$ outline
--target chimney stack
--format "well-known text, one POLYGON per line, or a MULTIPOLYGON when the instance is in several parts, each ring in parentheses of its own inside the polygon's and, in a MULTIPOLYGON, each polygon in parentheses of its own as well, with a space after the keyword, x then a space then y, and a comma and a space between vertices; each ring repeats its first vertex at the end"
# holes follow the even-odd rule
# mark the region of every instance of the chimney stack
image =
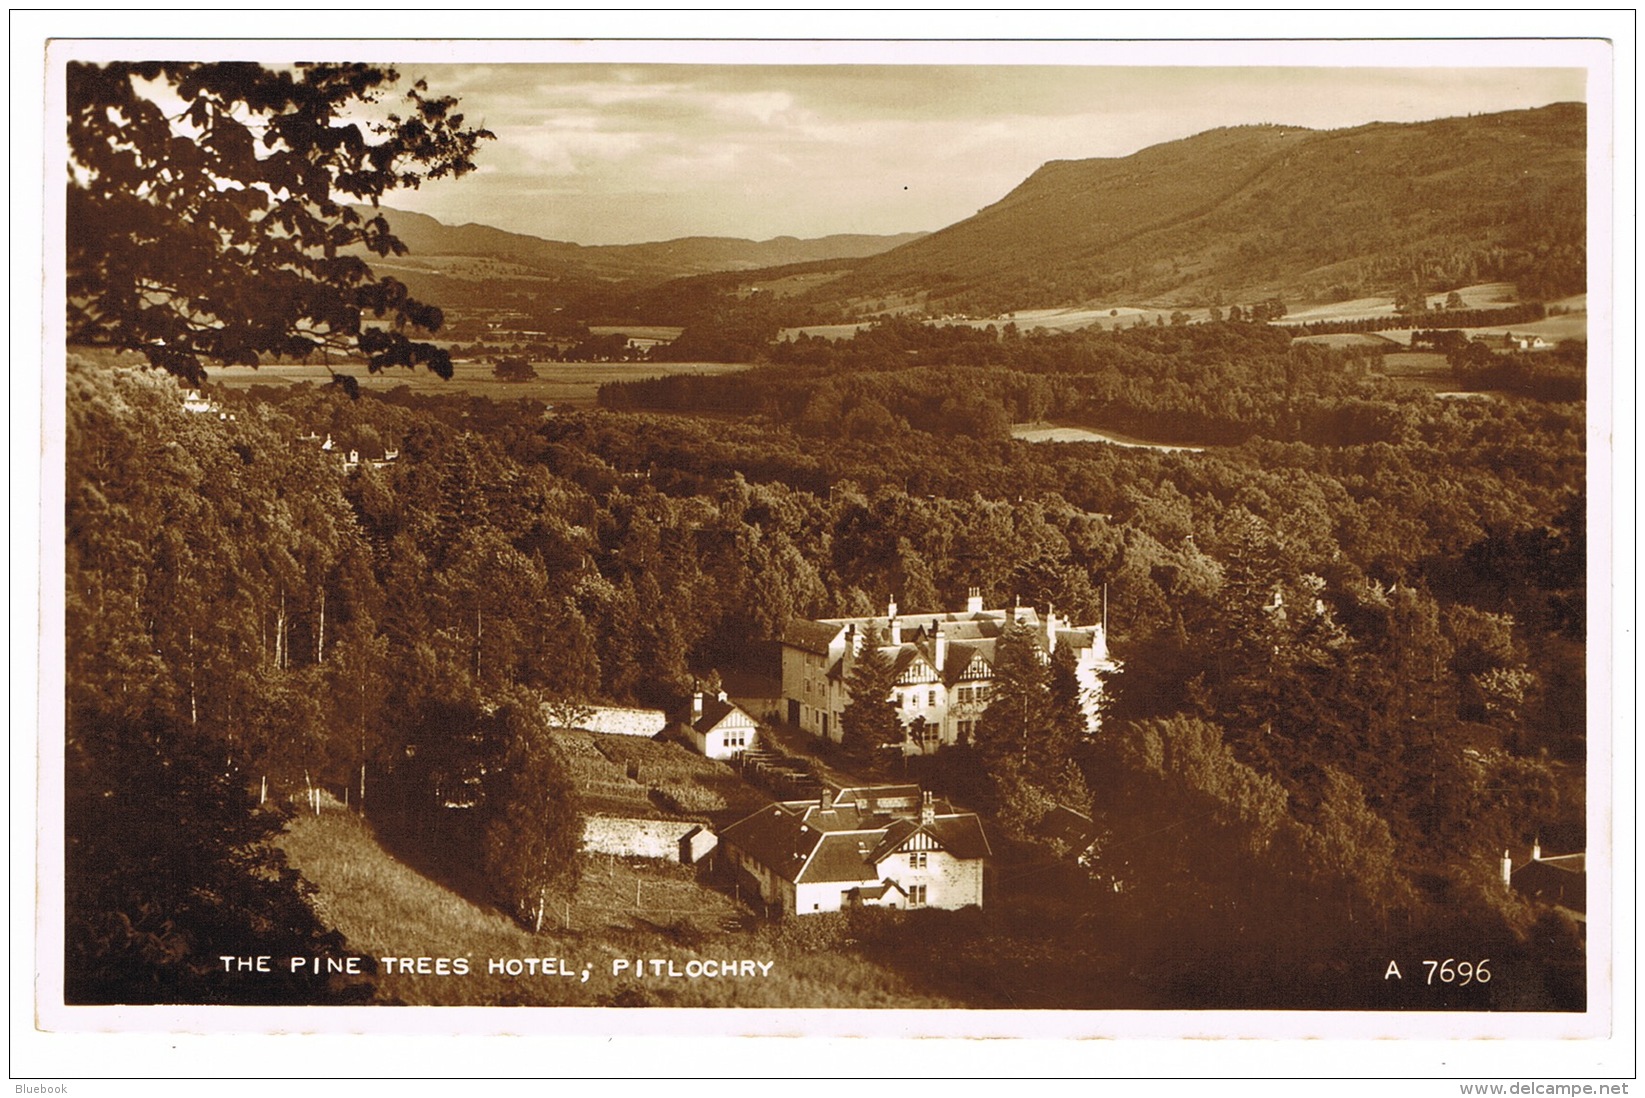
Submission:
POLYGON ((1502 856, 1500 866, 1502 879, 1505 887, 1511 887, 1512 861, 1509 851, 1505 849, 1502 856))
POLYGON ((703 709, 703 693, 699 690, 694 690, 692 698, 692 710, 691 717, 693 724, 702 717, 703 709))
POLYGON ((901 623, 897 615, 898 608, 894 598, 889 601, 887 615, 888 619, 889 643, 894 646, 902 645, 901 631, 901 623))
POLYGON ((1058 623, 1053 604, 1048 603, 1045 626, 1046 634, 1046 647, 1048 655, 1054 655, 1056 644, 1056 634, 1058 623))
POLYGON ((939 674, 943 671, 946 659, 947 649, 947 639, 942 630, 940 622, 933 623, 933 640, 935 664, 935 669, 939 674))
POLYGON ((973 586, 969 588, 966 610, 968 614, 979 614, 983 612, 983 605, 980 588, 981 587, 973 586))
POLYGON ((933 823, 935 818, 933 795, 930 791, 923 791, 920 815, 920 821, 922 825, 933 823))

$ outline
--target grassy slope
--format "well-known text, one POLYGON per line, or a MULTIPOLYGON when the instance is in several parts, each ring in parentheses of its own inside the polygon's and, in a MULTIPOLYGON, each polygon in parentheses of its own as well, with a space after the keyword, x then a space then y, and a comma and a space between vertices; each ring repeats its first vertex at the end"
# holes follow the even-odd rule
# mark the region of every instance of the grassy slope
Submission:
POLYGON ((662 863, 590 858, 582 888, 572 907, 570 930, 557 926, 533 936, 496 911, 475 904, 402 864, 381 848, 361 818, 341 810, 296 820, 282 843, 290 859, 319 889, 316 905, 323 920, 346 936, 353 950, 372 956, 468 957, 472 970, 467 976, 377 974, 380 999, 414 1005, 526 1005, 549 1006, 649 1005, 699 1007, 914 1008, 956 1006, 955 1002, 917 992, 904 977, 846 952, 808 947, 808 927, 755 923, 729 898, 695 883, 689 869, 662 863), (744 979, 636 979, 611 975, 616 958, 671 958, 681 970, 692 959, 773 961, 770 976, 744 979), (568 970, 591 966, 590 980, 487 973, 487 959, 564 957, 568 970), (641 894, 642 909, 632 907, 636 883, 641 894))

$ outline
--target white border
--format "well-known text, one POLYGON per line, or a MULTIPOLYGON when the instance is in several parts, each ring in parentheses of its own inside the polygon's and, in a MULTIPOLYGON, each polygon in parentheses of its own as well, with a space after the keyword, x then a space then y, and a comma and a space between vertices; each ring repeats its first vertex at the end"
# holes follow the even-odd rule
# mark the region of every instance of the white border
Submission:
MULTIPOLYGON (((1614 736, 1612 803, 1591 796, 1590 836, 1612 834, 1618 919, 1610 936, 1601 912, 1590 923, 1590 1000, 1609 987, 1615 1000, 1584 1016, 1240 1013, 941 1012, 502 1010, 86 1010, 75 1018, 121 1034, 73 1038, 34 1030, 33 982, 17 970, 34 954, 60 957, 61 928, 34 941, 33 862, 40 856, 40 880, 61 879, 61 846, 36 833, 32 773, 61 785, 61 754, 35 759, 28 735, 12 735, 12 1067, 84 1078, 87 1048, 119 1049, 121 1074, 320 1075, 795 1074, 854 1075, 1067 1073, 1104 1076, 1528 1078, 1631 1077, 1634 1066, 1634 761, 1632 735, 1614 736), (486 1040, 483 1064, 470 1037, 459 1060, 431 1060, 455 1048, 428 1035, 500 1031, 584 1034, 582 1040, 486 1040), (236 1030, 321 1031, 290 1051, 292 1038, 142 1037, 150 1028, 217 1029, 226 1023, 236 1030), (1006 1032, 1028 1037, 1126 1036, 1127 1042, 908 1042, 885 1039, 919 1034, 992 1035, 1006 1032), (1570 1033, 1573 1018, 1598 1019, 1603 1032, 1588 1040, 1543 1040, 1570 1033), (797 1053, 791 1040, 732 1043, 725 1033, 810 1036, 797 1053), (1285 1041, 1140 1041, 1135 1038, 1233 1035, 1285 1041), (842 1044, 844 1061, 816 1046, 817 1037, 861 1037, 842 1044), (371 1037, 367 1056, 353 1034, 412 1031, 415 1037, 371 1037), (1512 1041, 1431 1040, 1437 1032, 1449 1037, 1512 1037, 1512 1041), (1341 1037, 1403 1037, 1397 1045, 1341 1037)), ((233 36, 251 20, 269 30, 269 13, 193 13, 158 24, 154 15, 99 11, 94 18, 13 12, 11 84, 12 164, 12 724, 17 731, 36 727, 31 656, 61 633, 61 598, 36 598, 61 580, 61 557, 61 389, 43 384, 39 350, 62 301, 43 307, 38 227, 61 225, 61 190, 40 191, 45 139, 62 110, 42 109, 43 42, 52 30, 145 38, 159 31, 233 36)), ((1613 173, 1590 171, 1590 302, 1603 300, 1604 257, 1614 251, 1617 302, 1633 302, 1633 30, 1628 13, 1415 12, 1320 16, 1316 13, 1193 13, 1189 20, 1125 13, 877 13, 875 38, 1068 36, 1169 38, 1171 24, 1225 37, 1371 35, 1397 24, 1411 33, 1522 36, 1528 40, 1481 43, 1478 64, 1501 67, 1583 63, 1605 82, 1604 44, 1547 40, 1547 34, 1611 37, 1617 94, 1590 91, 1590 136, 1599 153, 1614 140, 1613 173), (1616 195, 1614 222, 1601 217, 1616 195)), ((1231 49, 1269 65, 1462 65, 1455 42, 1048 42, 1029 45, 996 40, 966 43, 922 41, 797 42, 761 53, 785 62, 1228 64, 1231 49)), ((1633 378, 1624 368, 1590 402, 1592 593, 1593 682, 1627 683, 1616 695, 1594 690, 1591 727, 1631 733, 1633 701, 1627 663, 1633 643, 1633 378)), ((304 56, 461 61, 478 49, 520 60, 751 61, 748 42, 533 42, 304 42, 304 56)), ((838 35, 839 14, 754 12, 716 20, 699 13, 631 13, 623 20, 577 12, 523 19, 515 13, 447 13, 471 35, 533 33, 616 37, 637 26, 656 36, 700 37, 716 24, 749 36, 838 35)), ((403 15, 311 12, 301 23, 332 34, 440 33, 403 15)), ((1633 314, 1618 312, 1613 361, 1633 362, 1633 314)), ((236 45, 234 56, 290 58, 294 43, 258 41, 236 45)), ((225 58, 224 42, 172 42, 168 56, 225 58)), ((1602 362, 1605 325, 1595 318, 1589 342, 1602 362)), ((1589 772, 1605 774, 1597 751, 1589 772)))

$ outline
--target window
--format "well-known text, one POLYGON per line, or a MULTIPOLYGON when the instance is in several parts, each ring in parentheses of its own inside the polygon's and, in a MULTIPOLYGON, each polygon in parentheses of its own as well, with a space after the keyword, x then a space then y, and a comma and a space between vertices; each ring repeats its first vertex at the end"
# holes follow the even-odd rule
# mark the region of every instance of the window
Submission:
POLYGON ((934 708, 937 704, 937 692, 935 689, 931 689, 928 693, 928 705, 934 708))
POLYGON ((911 885, 908 890, 908 906, 912 907, 923 906, 926 904, 926 885, 911 885))
POLYGON ((909 865, 910 869, 925 869, 927 865, 927 852, 923 851, 915 851, 909 853, 909 865))

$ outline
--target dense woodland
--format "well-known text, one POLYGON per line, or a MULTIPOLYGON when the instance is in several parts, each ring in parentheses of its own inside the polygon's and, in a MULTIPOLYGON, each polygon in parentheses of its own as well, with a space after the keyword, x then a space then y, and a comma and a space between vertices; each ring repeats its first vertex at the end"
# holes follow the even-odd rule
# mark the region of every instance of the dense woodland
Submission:
MULTIPOLYGON (((1391 389, 1362 363, 1263 326, 1223 324, 1044 337, 890 324, 843 344, 776 344, 771 365, 727 378, 680 378, 608 389, 608 405, 665 404, 673 414, 613 410, 547 416, 539 404, 466 397, 348 396, 334 386, 218 392, 222 415, 188 414, 172 379, 140 370, 71 362, 68 409, 68 666, 71 790, 135 791, 177 760, 152 729, 201 747, 237 780, 209 776, 214 818, 242 820, 267 783, 271 805, 318 787, 363 806, 403 848, 488 864, 511 853, 507 837, 565 825, 573 798, 532 745, 543 724, 534 700, 569 697, 673 706, 697 676, 733 666, 769 672, 770 641, 786 617, 869 613, 892 596, 911 611, 954 607, 974 585, 992 605, 1021 599, 1085 622, 1108 610, 1118 674, 1099 738, 1051 737, 1008 785, 988 743, 957 751, 927 778, 1004 812, 1007 799, 1085 796, 1107 831, 1102 918, 1163 915, 1206 952, 1248 955, 1275 927, 1382 941, 1460 919, 1520 945, 1532 925, 1561 967, 1551 1002, 1581 1002, 1575 929, 1524 909, 1495 883, 1499 855, 1538 836, 1583 841, 1585 520, 1582 405, 1529 400, 1450 402, 1391 389), (1049 415, 1238 444, 1185 453, 1010 441, 1009 423, 1049 415), (1263 899, 1264 914, 1227 942, 1211 926, 1263 899), (1315 898, 1282 919, 1267 903, 1300 888, 1315 898), (368 459, 347 475, 319 437, 368 459), (118 753, 95 746, 146 729, 118 753)), ((194 960, 184 922, 107 924, 109 878, 72 871, 70 950, 118 987, 120 966, 174 947, 179 972, 194 960)), ((70 818, 71 868, 86 869, 133 842, 168 843, 132 806, 112 829, 105 809, 70 818)), ((544 889, 575 878, 564 849, 538 859, 539 879, 499 872, 496 900, 529 922, 544 889)), ((1184 953, 1158 941, 1161 980, 1184 953)))

